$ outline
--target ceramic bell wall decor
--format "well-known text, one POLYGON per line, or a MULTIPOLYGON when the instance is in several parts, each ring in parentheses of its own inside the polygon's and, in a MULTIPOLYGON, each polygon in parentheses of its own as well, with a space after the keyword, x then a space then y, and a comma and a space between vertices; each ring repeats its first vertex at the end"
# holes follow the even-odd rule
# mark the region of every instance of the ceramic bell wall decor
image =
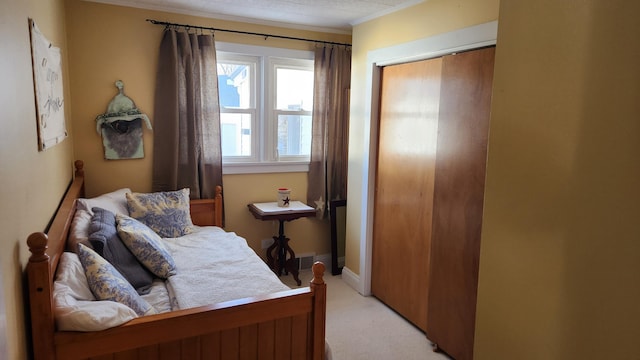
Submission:
POLYGON ((115 85, 118 90, 118 94, 112 99, 108 106, 106 113, 97 116, 96 121, 96 130, 102 137, 105 155, 105 159, 135 159, 144 157, 143 135, 142 122, 150 130, 152 129, 149 118, 138 109, 133 101, 124 94, 124 83, 120 80, 116 80, 115 85))

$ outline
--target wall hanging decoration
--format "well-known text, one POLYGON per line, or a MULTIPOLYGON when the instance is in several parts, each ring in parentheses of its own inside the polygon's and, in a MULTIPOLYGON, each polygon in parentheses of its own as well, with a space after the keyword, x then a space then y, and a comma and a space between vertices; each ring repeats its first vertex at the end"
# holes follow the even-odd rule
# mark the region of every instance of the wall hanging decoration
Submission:
POLYGON ((134 102, 124 94, 124 83, 120 80, 116 80, 115 85, 118 89, 118 93, 111 101, 108 106, 106 113, 97 116, 96 121, 96 130, 102 137, 105 154, 105 159, 132 159, 144 157, 142 121, 148 129, 152 129, 149 118, 139 110, 136 107, 134 102))
POLYGON ((29 24, 31 44, 32 62, 35 93, 39 151, 47 149, 63 141, 67 135, 64 111, 64 97, 61 64, 61 53, 59 48, 53 46, 40 31, 33 20, 29 19, 29 24))

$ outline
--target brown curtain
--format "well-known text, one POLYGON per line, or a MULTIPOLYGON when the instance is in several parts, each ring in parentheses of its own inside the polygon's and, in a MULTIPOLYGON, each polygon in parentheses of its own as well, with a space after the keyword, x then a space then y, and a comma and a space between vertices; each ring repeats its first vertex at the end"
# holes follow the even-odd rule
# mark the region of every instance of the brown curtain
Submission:
POLYGON ((349 96, 351 73, 351 48, 343 46, 324 46, 316 48, 315 53, 314 105, 313 114, 311 156, 308 178, 308 184, 307 203, 316 208, 319 218, 323 218, 327 215, 328 202, 334 200, 346 200, 348 134, 349 96))
POLYGON ((220 120, 215 43, 212 35, 197 35, 169 29, 164 32, 160 47, 154 111, 153 191, 168 191, 188 187, 191 191, 191 198, 212 198, 215 194, 215 185, 222 185, 222 161, 220 139, 220 120))

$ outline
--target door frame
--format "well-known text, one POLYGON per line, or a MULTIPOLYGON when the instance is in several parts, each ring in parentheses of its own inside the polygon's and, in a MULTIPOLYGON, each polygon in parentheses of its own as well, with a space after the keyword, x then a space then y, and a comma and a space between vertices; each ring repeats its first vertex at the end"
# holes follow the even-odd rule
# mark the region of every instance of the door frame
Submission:
POLYGON ((381 70, 383 66, 391 65, 433 58, 457 52, 479 48, 487 46, 496 45, 498 22, 493 21, 389 47, 374 50, 367 52, 367 81, 365 89, 365 119, 363 131, 364 135, 361 188, 361 204, 351 204, 364 210, 361 216, 361 223, 359 228, 360 260, 359 276, 345 266, 342 273, 343 280, 363 295, 367 296, 371 295, 372 244, 377 144, 380 94, 380 84, 381 70))

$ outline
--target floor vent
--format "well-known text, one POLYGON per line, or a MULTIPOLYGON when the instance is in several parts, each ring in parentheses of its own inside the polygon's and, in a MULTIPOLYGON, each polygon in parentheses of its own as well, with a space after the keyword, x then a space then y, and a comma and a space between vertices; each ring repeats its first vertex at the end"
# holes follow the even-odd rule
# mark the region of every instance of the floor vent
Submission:
POLYGON ((315 254, 303 254, 299 257, 296 257, 296 263, 299 270, 306 270, 311 269, 312 265, 313 265, 314 261, 315 254))

